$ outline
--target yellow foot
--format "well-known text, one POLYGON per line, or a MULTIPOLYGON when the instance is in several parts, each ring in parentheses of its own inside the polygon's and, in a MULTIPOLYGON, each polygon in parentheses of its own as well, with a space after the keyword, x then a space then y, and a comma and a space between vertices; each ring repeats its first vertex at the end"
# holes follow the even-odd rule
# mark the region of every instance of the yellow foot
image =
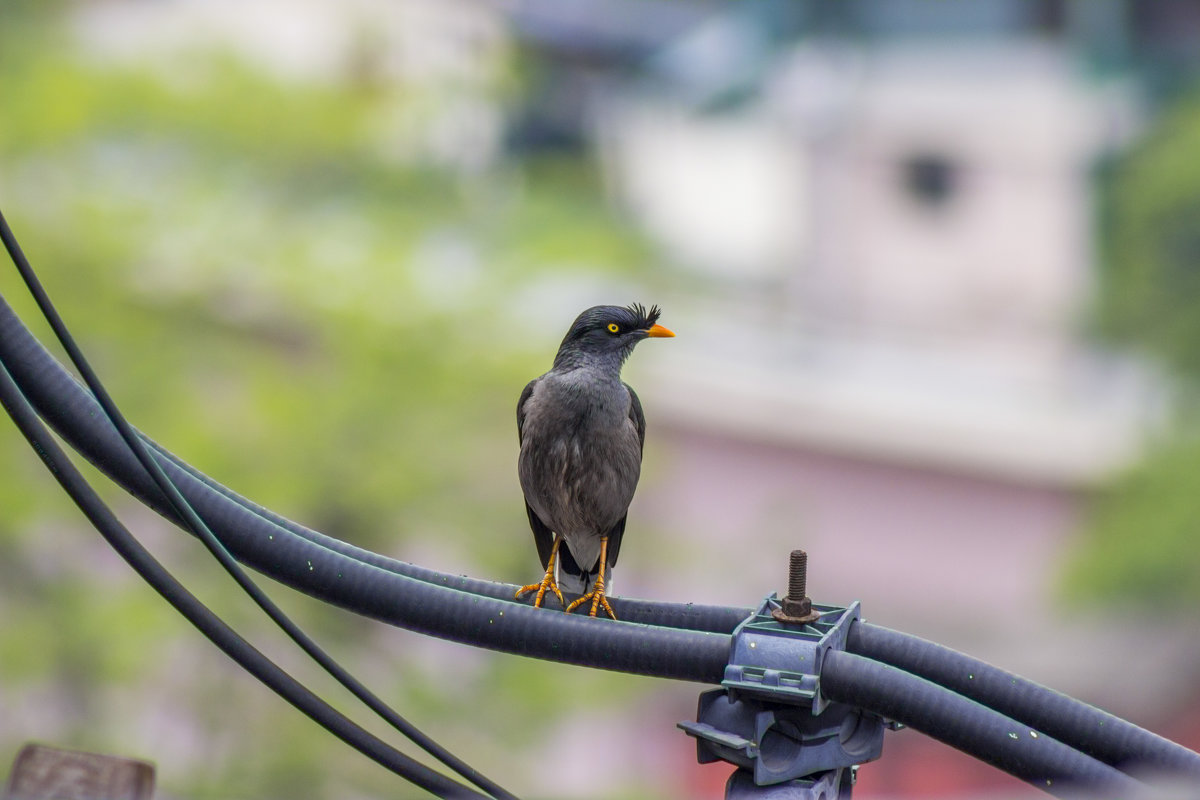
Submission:
POLYGON ((617 617, 604 592, 602 583, 597 582, 595 588, 591 591, 579 597, 566 607, 565 611, 569 613, 589 600, 591 600, 591 607, 588 615, 596 618, 598 610, 602 607, 611 619, 616 620, 617 617))
POLYGON ((540 583, 526 585, 517 590, 515 595, 515 599, 520 599, 523 594, 536 590, 537 593, 535 597, 533 606, 536 608, 540 607, 548 590, 553 592, 562 606, 566 606, 564 598, 553 576, 553 571, 551 568, 545 575, 540 583))

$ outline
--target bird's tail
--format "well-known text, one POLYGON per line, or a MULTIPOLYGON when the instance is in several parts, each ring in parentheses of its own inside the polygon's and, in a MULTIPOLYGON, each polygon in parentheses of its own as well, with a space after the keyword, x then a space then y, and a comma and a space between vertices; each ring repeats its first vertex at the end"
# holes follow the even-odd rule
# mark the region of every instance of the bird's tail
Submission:
MULTIPOLYGON (((581 568, 572 555, 568 547, 560 547, 558 560, 556 564, 556 580, 561 591, 582 595, 591 589, 598 574, 599 566, 598 562, 590 572, 581 568)), ((613 580, 613 569, 610 565, 605 572, 605 594, 612 594, 613 580)))

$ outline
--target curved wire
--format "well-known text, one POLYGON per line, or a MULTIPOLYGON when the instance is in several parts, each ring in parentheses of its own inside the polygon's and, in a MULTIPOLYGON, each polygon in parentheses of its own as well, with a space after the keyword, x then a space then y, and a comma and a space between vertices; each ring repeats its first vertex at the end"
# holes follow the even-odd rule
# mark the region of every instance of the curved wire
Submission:
POLYGON ((1126 772, 1160 773, 1200 781, 1200 755, 1178 744, 1083 702, 969 656, 921 638, 860 621, 852 626, 847 637, 847 651, 899 668, 947 688, 1021 722, 1126 772))
POLYGON ((820 672, 821 693, 828 698, 909 726, 1056 796, 1101 798, 1141 796, 1142 784, 1105 763, 946 688, 896 668, 845 651, 833 650, 826 652, 820 672))
POLYGON ((163 471, 146 446, 121 413, 70 333, 19 245, 2 212, 0 212, 0 237, 26 285, 71 360, 118 433, 169 502, 173 511, 200 540, 226 571, 263 611, 307 654, 356 697, 393 727, 442 763, 498 799, 515 800, 514 796, 455 756, 401 716, 352 675, 289 618, 246 573, 163 471))
MULTIPOLYGON (((728 619, 745 617, 747 609, 700 607, 695 618, 683 613, 680 626, 666 627, 590 621, 528 608, 498 595, 508 593, 508 585, 450 576, 388 559, 309 530, 244 500, 132 429, 128 429, 188 508, 198 507, 224 539, 234 540, 238 525, 248 529, 243 543, 289 536, 286 548, 272 548, 276 562, 308 558, 307 580, 299 580, 294 568, 287 583, 317 596, 334 584, 353 591, 324 598, 373 617, 459 641, 567 662, 713 683, 720 681, 728 649, 728 619), (320 563, 322 575, 336 574, 336 580, 313 581, 314 563, 320 563), (403 601, 409 608, 396 611, 388 608, 393 601, 403 601), (507 611, 511 615, 507 625, 494 625, 507 611), (474 606, 475 614, 459 613, 474 606)), ((994 732, 997 717, 984 715, 975 733, 953 714, 935 719, 927 715, 952 694, 947 689, 848 654, 833 656, 829 680, 823 684, 831 697, 901 719, 894 693, 918 692, 930 702, 922 722, 909 723, 937 738, 959 736, 973 748, 994 732)), ((0 297, 0 363, 21 372, 43 399, 42 414, 70 428, 69 417, 97 401, 82 391, 19 322, 0 297)), ((64 436, 108 473, 137 447, 113 449, 115 432, 96 424, 95 410, 89 423, 69 430, 64 436)), ((118 482, 169 518, 178 518, 180 511, 165 501, 166 489, 147 479, 144 465, 118 482)), ((1110 772, 1093 772, 1095 760, 1063 743, 1053 743, 1067 749, 1055 755, 1108 783, 1110 772)), ((992 764, 1007 758, 1000 746, 971 753, 992 764)), ((15 389, 30 416, 33 412, 5 369, 2 383, 15 389)), ((264 551, 239 551, 239 558, 252 564, 264 551)), ((661 607, 691 605, 643 603, 651 616, 661 607)), ((1018 756, 1009 769, 1026 770, 1025 756, 1018 756)), ((364 752, 385 744, 354 745, 364 752)), ((35 443, 45 460, 48 450, 35 443)))
POLYGON ((328 731, 373 760, 422 789, 444 798, 479 798, 486 797, 418 762, 361 728, 305 687, 241 637, 177 581, 127 530, 93 490, 42 424, 4 365, 0 363, 0 402, 58 482, 117 553, 169 603, 211 641, 244 669, 328 731))
MULTIPOLYGON (((309 541, 366 564, 428 583, 448 586, 477 595, 532 606, 533 596, 527 594, 523 600, 513 600, 518 585, 443 573, 429 568, 383 556, 313 530, 249 500, 201 472, 151 439, 142 435, 143 440, 160 458, 168 460, 208 488, 260 518, 309 541)), ((728 634, 753 613, 754 609, 700 604, 642 600, 615 596, 609 598, 622 621, 665 627, 728 634)), ((569 591, 565 597, 575 597, 569 591)))
MULTIPOLYGON (((370 563, 343 552, 351 547, 328 537, 308 539, 257 516, 165 457, 159 464, 220 538, 223 544, 244 564, 302 592, 370 618, 450 640, 526 656, 644 675, 717 684, 722 680, 730 645, 729 634, 675 627, 596 620, 460 590, 467 578, 434 572, 424 580, 410 577, 378 562, 370 563)), ((141 501, 175 522, 165 498, 107 421, 96 401, 43 347, 0 296, 0 356, 27 397, 50 426, 97 467, 141 501)), ((694 607, 688 604, 663 604, 684 619, 694 607)), ((654 609, 661 604, 646 602, 643 607, 654 609)))

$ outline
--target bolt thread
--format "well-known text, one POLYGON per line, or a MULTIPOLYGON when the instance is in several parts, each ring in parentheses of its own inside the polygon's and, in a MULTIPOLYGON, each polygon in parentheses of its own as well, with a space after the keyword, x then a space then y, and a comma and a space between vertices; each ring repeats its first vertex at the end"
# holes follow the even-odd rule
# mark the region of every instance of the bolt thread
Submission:
POLYGON ((802 550, 793 550, 790 555, 788 593, 789 599, 799 601, 806 597, 806 587, 807 553, 802 550))

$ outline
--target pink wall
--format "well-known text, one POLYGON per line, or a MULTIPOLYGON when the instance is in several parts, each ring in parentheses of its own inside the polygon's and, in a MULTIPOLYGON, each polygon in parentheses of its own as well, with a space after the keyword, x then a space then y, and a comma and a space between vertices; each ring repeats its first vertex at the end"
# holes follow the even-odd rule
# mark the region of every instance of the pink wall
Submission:
POLYGON ((964 627, 1008 627, 1015 617, 1050 599, 1063 547, 1076 522, 1080 497, 1068 490, 1024 485, 907 465, 887 464, 678 428, 658 422, 646 460, 644 486, 631 515, 628 552, 649 548, 652 557, 671 559, 678 568, 649 574, 650 558, 628 557, 632 571, 621 591, 705 602, 752 605, 768 592, 785 589, 787 553, 795 547, 809 551, 809 594, 819 602, 842 604, 859 599, 869 619, 916 633, 964 627))

